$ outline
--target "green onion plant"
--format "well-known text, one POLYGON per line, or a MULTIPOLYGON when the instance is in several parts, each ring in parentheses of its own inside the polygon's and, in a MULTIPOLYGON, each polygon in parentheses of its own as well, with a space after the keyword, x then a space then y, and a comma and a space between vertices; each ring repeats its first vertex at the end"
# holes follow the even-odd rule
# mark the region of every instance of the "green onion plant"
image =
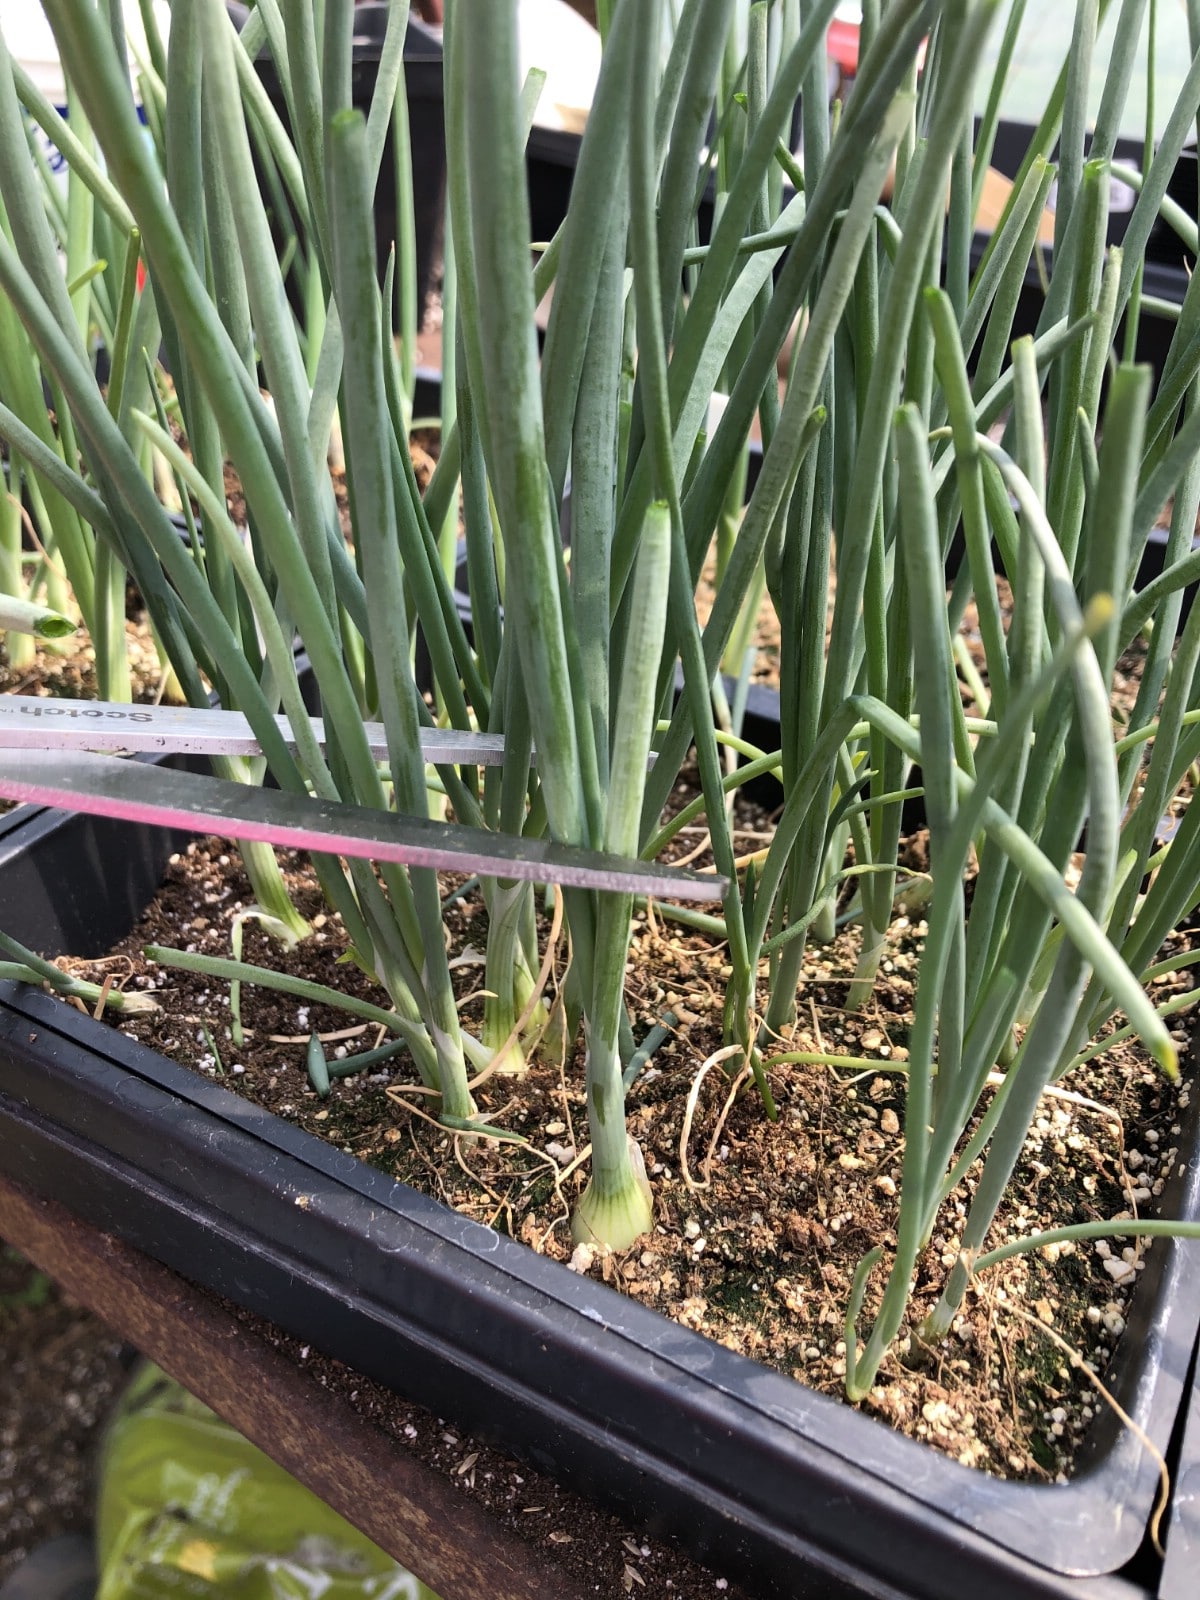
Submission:
MULTIPOLYGON (((1107 197, 1145 0, 1077 0, 1073 47, 992 238, 973 267, 973 231, 1002 88, 977 82, 989 37, 1009 61, 1025 7, 994 0, 895 0, 868 7, 860 72, 845 105, 826 105, 825 37, 836 0, 617 0, 600 8, 604 60, 562 228, 532 249, 523 151, 540 84, 519 81, 515 0, 447 0, 445 37, 447 378, 440 460, 423 496, 411 466, 412 237, 379 278, 371 208, 387 127, 401 128, 403 4, 394 4, 375 101, 366 117, 350 108, 351 0, 259 5, 239 39, 218 0, 174 7, 169 42, 153 34, 140 75, 146 130, 103 7, 44 0, 89 139, 67 149, 92 209, 147 281, 111 313, 121 376, 116 403, 99 392, 28 148, 0 142, 0 292, 54 390, 58 435, 0 409, 0 433, 138 584, 186 696, 243 710, 279 788, 318 796, 651 859, 701 810, 709 829, 721 914, 688 915, 726 946, 725 1040, 772 1116, 771 1064, 790 1060, 807 940, 853 918, 861 940, 845 1003, 869 1004, 893 914, 903 801, 923 793, 931 840, 927 931, 908 1058, 904 1171, 896 1243, 873 1291, 882 1244, 864 1259, 848 1306, 847 1389, 863 1396, 905 1322, 914 1268, 950 1192, 980 1162, 958 1262, 924 1334, 945 1334, 976 1267, 1042 1091, 1091 1051, 1116 1012, 1171 1073, 1175 1046, 1144 987, 1168 935, 1200 898, 1199 811, 1187 804, 1200 745, 1200 623, 1182 610, 1200 494, 1200 291, 1189 283, 1157 389, 1135 361, 1147 240, 1163 205, 1168 177, 1200 106, 1200 55, 1143 170, 1122 250, 1106 248, 1107 197), (779 750, 756 751, 739 737, 752 628, 765 587, 781 629, 779 750), (769 849, 739 874, 729 804, 742 782, 777 772, 784 800, 769 849), (504 736, 504 765, 425 767, 417 736, 431 722, 504 736), (151 448, 167 462, 202 537, 179 541, 144 469, 151 448), (1138 640, 1145 653, 1134 713, 1115 726, 1110 694, 1118 656, 1138 640), (294 640, 303 643, 323 702, 327 746, 311 737, 295 672, 294 640), (1085 138, 1090 55, 1102 25, 1116 37, 1095 127, 1085 138), (1141 548, 1171 499, 1164 574, 1137 591, 1141 548), (271 112, 252 65, 265 43, 281 76, 292 132, 271 112), (348 541, 325 458, 335 417, 345 443, 348 541), (473 616, 469 637, 452 601, 457 516, 473 616), (223 493, 227 459, 245 491, 247 528, 232 526, 223 493), (1036 332, 1013 342, 1018 305, 1045 282, 1036 332), (684 812, 667 813, 691 755, 702 792, 684 812), (701 627, 696 588, 715 549, 716 603, 701 627), (1037 234, 1056 183, 1054 251, 1048 267, 1037 234), (283 248, 268 222, 283 195, 295 227, 283 248), (747 451, 758 434, 762 469, 744 507, 747 451), (362 730, 382 721, 388 760, 378 766, 362 730), (1183 818, 1166 846, 1158 822, 1175 806, 1183 818), (701 202, 712 187, 712 230, 700 237, 701 202), (432 678, 413 677, 419 631, 432 678), (302 262, 303 311, 285 292, 302 262), (551 294, 543 343, 534 314, 551 294)), ((472 1072, 517 1069, 540 1031, 538 899, 528 885, 486 875, 488 1005, 478 1032, 459 1019, 433 871, 315 859, 355 958, 387 991, 386 1017, 450 1128, 473 1128, 472 1072)), ((569 1040, 582 1030, 592 1156, 573 1237, 622 1250, 653 1224, 653 1197, 624 1116, 625 1087, 643 1058, 624 996, 634 901, 568 888, 562 901, 572 954, 562 996, 569 1040)), ((0 117, 47 117, 16 71, 0 60, 0 117)), ((259 900, 285 923, 289 910, 264 853, 259 900)), ((309 1069, 324 1093, 332 1072, 316 1050, 309 1069)))
MULTIPOLYGON (((120 355, 131 339, 138 247, 131 217, 97 164, 95 143, 81 105, 70 107, 70 128, 0 43, 0 75, 13 86, 2 107, 4 138, 23 169, 23 181, 9 191, 0 210, 0 228, 8 245, 20 251, 53 302, 63 330, 70 329, 80 356, 94 361, 99 348, 114 363, 106 384, 112 405, 119 405, 125 381, 120 355), (34 121, 68 158, 64 177, 51 170, 40 142, 30 136, 34 121)), ((95 651, 97 683, 104 699, 129 699, 130 682, 125 635, 125 573, 115 549, 97 537, 85 507, 62 493, 61 477, 72 472, 77 447, 71 411, 8 296, 0 296, 0 412, 7 449, 8 488, 0 520, 0 591, 45 602, 61 611, 73 602, 87 628, 95 651), (36 552, 26 537, 28 527, 37 533, 36 552)), ((9 641, 12 664, 33 659, 31 644, 23 650, 9 641)))

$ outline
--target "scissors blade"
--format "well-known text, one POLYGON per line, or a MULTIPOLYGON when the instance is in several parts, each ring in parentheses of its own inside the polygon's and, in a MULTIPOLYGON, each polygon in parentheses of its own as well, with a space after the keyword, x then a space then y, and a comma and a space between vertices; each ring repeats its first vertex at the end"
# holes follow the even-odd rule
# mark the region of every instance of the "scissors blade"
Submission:
POLYGON ((100 754, 21 749, 6 752, 0 762, 0 796, 104 816, 323 853, 367 858, 484 876, 530 880, 603 891, 705 901, 719 898, 727 883, 723 878, 546 841, 488 832, 461 825, 342 804, 294 793, 260 788, 100 754))
MULTIPOLYGON (((0 695, 0 748, 75 751, 143 752, 251 756, 263 753, 248 720, 242 713, 215 708, 135 705, 44 697, 0 695)), ((421 729, 421 750, 426 761, 436 765, 501 765, 504 757, 504 735, 435 728, 421 729)), ((363 727, 374 756, 381 761, 388 757, 384 725, 370 722, 363 727)), ((274 718, 286 742, 294 749, 290 720, 281 715, 274 718)), ((317 742, 324 745, 325 733, 322 718, 309 718, 317 742)))

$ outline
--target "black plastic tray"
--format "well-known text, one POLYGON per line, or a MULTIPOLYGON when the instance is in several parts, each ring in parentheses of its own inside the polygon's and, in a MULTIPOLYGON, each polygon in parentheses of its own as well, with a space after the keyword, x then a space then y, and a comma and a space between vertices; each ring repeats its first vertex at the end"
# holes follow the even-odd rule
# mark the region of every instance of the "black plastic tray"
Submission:
POLYGON ((1174 1464, 1172 1509, 1167 1534, 1166 1558, 1159 1590, 1160 1600, 1193 1600, 1197 1592, 1200 1569, 1200 1349, 1198 1349, 1190 1390, 1190 1400, 1185 1412, 1185 1423, 1177 1460, 1174 1464))
MULTIPOLYGON (((170 854, 185 847, 193 835, 184 831, 131 826, 117 819, 71 813, 32 804, 20 804, 0 815, 0 928, 38 952, 94 958, 105 953, 124 937, 157 891, 170 854)), ((311 714, 320 715, 319 692, 306 652, 297 644, 295 662, 301 695, 311 714)), ((200 773, 211 772, 210 762, 202 757, 147 752, 134 755, 135 760, 200 773)))
MULTIPOLYGON (((445 199, 445 140, 443 98, 442 52, 440 34, 413 15, 408 22, 404 55, 404 79, 410 139, 418 323, 423 320, 425 302, 441 274, 445 199)), ((352 101, 357 110, 370 110, 388 18, 389 0, 366 0, 355 7, 352 65, 352 101)), ((389 127, 379 172, 374 209, 378 268, 382 277, 397 237, 397 178, 394 139, 389 127)), ((282 85, 267 48, 255 60, 258 73, 277 113, 290 129, 290 119, 282 85)), ((239 25, 244 22, 245 6, 229 7, 239 25)), ((295 226, 295 218, 289 218, 284 232, 295 226)))
POLYGON ((134 827, 110 818, 75 815, 23 803, 0 815, 0 929, 40 952, 73 954, 89 958, 103 954, 125 935, 158 888, 169 854, 186 846, 190 834, 134 827), (71 840, 69 861, 59 842, 68 826, 71 840))
MULTIPOLYGON (((1166 224, 1157 223, 1147 246, 1143 275, 1143 291, 1146 296, 1181 306, 1192 268, 1181 242, 1166 224)), ((1175 325, 1174 321, 1145 306, 1139 321, 1135 357, 1153 368, 1156 384, 1161 378, 1175 325)), ((1035 129, 1031 125, 1004 119, 997 126, 991 165, 1008 177, 1014 177, 1031 144, 1035 129)), ((1012 338, 1035 334, 1045 297, 1036 264, 1032 263, 1026 273, 1013 324, 1012 338)), ((1122 243, 1134 200, 1122 187, 1114 190, 1108 217, 1107 238, 1109 245, 1122 243)), ((1185 197, 1187 181, 1195 182, 1195 151, 1184 150, 1169 190, 1173 197, 1185 197)), ((1144 159, 1142 142, 1130 139, 1118 139, 1114 153, 1117 161, 1140 168, 1144 159)), ((972 250, 972 272, 977 267, 989 236, 976 234, 972 250)), ((1124 350, 1124 324, 1123 320, 1116 339, 1118 349, 1124 350)))
MULTIPOLYGON (((1138 1555, 1157 1484, 1157 1469, 1137 1440, 1103 1412, 1093 1427, 1077 1479, 1063 1487, 1005 1484, 970 1471, 852 1410, 748 1361, 452 1212, 40 993, 0 985, 0 1171, 77 1210, 204 1286, 264 1315, 370 1376, 526 1458, 658 1533, 671 1533, 701 1558, 762 1596, 908 1596, 931 1600, 1088 1596, 1092 1600, 1151 1594, 1157 1579, 1115 1575, 1138 1555)), ((1124 1406, 1162 1450, 1168 1447, 1200 1315, 1200 1244, 1165 1240, 1154 1244, 1111 1380, 1124 1406)), ((31 817, 24 870, 54 887, 76 872, 83 818, 47 828, 31 817)), ((1172 1215, 1200 1216, 1200 1171, 1193 1124, 1164 1206, 1172 1215)), ((119 879, 127 862, 155 849, 134 830, 95 862, 119 879)), ((81 895, 59 919, 73 943, 101 916, 81 895)), ((30 938, 24 908, 0 883, 0 914, 16 936, 30 938)))

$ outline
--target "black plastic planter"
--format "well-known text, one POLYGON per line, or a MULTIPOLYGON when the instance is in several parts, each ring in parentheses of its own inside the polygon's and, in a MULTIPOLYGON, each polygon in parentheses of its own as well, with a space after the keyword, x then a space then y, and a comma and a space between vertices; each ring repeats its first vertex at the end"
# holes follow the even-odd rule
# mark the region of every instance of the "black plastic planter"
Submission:
MULTIPOLYGON (((759 1596, 908 1596, 925 1600, 1078 1597, 1101 1600, 1153 1595, 1158 1573, 1132 1576, 1157 1485, 1157 1468, 1138 1442, 1105 1412, 1097 1417, 1077 1479, 1063 1488, 1006 1484, 975 1474, 857 1413, 738 1356, 446 1209, 38 992, 3 985, 0 1009, 0 1171, 67 1205, 208 1288, 260 1313, 355 1367, 681 1542, 759 1596)), ((1153 1247, 1111 1381, 1123 1405, 1165 1450, 1185 1383, 1200 1310, 1200 1246, 1163 1240, 1153 1247)), ((56 891, 78 871, 81 819, 43 828, 34 816, 10 831, 20 870, 56 891)), ((62 937, 78 949, 99 917, 107 867, 118 885, 129 859, 170 846, 131 829, 124 841, 92 852, 87 894, 62 905, 62 937)), ((1192 1126, 1163 1207, 1172 1215, 1200 1216, 1200 1168, 1192 1126)), ((26 896, 0 877, 0 919, 17 937, 31 938, 26 896)))
POLYGON ((1197 1586, 1197 1574, 1200 1570, 1200 1347, 1198 1347, 1190 1390, 1190 1401, 1184 1413, 1184 1428, 1173 1478, 1173 1494, 1171 1515, 1167 1531, 1167 1551, 1159 1592, 1160 1600, 1193 1600, 1197 1586))
MULTIPOLYGON (((1146 251, 1143 275, 1144 296, 1181 306, 1188 284, 1191 264, 1186 258, 1184 247, 1172 230, 1160 220, 1154 227, 1146 251)), ((1144 306, 1138 325, 1136 360, 1152 365, 1156 383, 1161 378, 1175 325, 1174 321, 1155 312, 1153 306, 1144 306)), ((1036 132, 1030 124, 1003 120, 998 123, 991 164, 1006 177, 1015 177, 1036 132)), ((1012 338, 1035 334, 1044 302, 1044 288, 1034 263, 1027 270, 1014 321, 1012 338)), ((1123 240, 1136 195, 1124 185, 1114 184, 1108 216, 1107 237, 1109 245, 1119 245, 1123 240)), ((1184 149, 1168 192, 1186 205, 1190 181, 1193 207, 1196 178, 1196 149, 1184 149)), ((1141 141, 1119 138, 1114 151, 1114 160, 1141 169, 1145 155, 1141 141)), ((988 241, 987 234, 976 234, 972 249, 971 271, 978 265, 988 241)), ((1117 349, 1124 349, 1124 324, 1117 335, 1117 349)))
MULTIPOLYGON (((404 53, 404 77, 411 149, 418 319, 441 270, 445 193, 445 144, 441 42, 438 33, 413 16, 409 21, 404 53)), ((355 108, 368 112, 372 100, 389 12, 388 0, 373 0, 355 7, 352 70, 352 98, 355 108)), ((378 264, 382 276, 397 235, 397 195, 394 139, 390 129, 385 144, 375 199, 375 226, 378 264)), ((289 126, 288 109, 280 80, 270 55, 264 52, 256 61, 257 70, 278 115, 289 126)))
POLYGON ((187 835, 132 828, 108 818, 74 817, 68 856, 62 854, 66 820, 61 812, 22 804, 0 817, 0 928, 35 950, 92 957, 102 954, 124 935, 157 889, 169 854, 186 843, 187 835), (113 872, 114 856, 121 861, 122 871, 113 872))
POLYGON ((581 144, 581 135, 571 132, 534 125, 530 131, 526 149, 526 165, 532 241, 546 243, 552 238, 566 216, 581 144))
MULTIPOLYGON (((103 954, 124 937, 158 889, 170 854, 185 847, 193 835, 180 831, 130 826, 116 819, 68 813, 24 803, 0 814, 0 928, 36 951, 92 958, 103 954)), ((301 695, 311 714, 319 715, 319 694, 307 655, 298 647, 295 662, 301 695)), ((203 757, 142 753, 135 760, 199 772, 212 771, 203 757)), ((178 519, 181 535, 187 537, 182 517, 178 519)))

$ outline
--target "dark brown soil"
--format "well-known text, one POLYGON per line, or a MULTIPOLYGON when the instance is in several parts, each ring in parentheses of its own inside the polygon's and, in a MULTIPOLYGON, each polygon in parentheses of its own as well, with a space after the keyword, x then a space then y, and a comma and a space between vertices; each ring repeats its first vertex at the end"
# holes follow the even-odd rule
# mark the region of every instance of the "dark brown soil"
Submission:
MULTIPOLYGON (((35 643, 35 659, 26 666, 13 667, 9 661, 4 635, 0 632, 0 693, 72 699, 96 698, 95 651, 82 630, 78 635, 59 642, 59 647, 53 650, 40 640, 35 643)), ((126 649, 133 681, 133 699, 141 701, 153 701, 159 678, 158 660, 151 632, 143 613, 126 623, 126 649)), ((12 802, 0 798, 0 813, 10 809, 12 802)))
MULTIPOLYGON (((96 697, 95 654, 84 632, 59 643, 66 648, 50 649, 41 641, 37 642, 34 662, 28 667, 11 667, 2 634, 0 638, 0 693, 50 695, 71 699, 96 697)), ((152 697, 158 674, 157 658, 150 629, 143 615, 127 622, 126 647, 134 682, 134 698, 144 700, 152 697)))
POLYGON ((0 1244, 0 1583, 33 1547, 60 1533, 86 1530, 91 1522, 94 1488, 94 1459, 101 1427, 124 1381, 128 1367, 121 1342, 99 1320, 66 1298, 48 1279, 7 1246, 0 1244))
MULTIPOLYGON (((866 1060, 862 1070, 781 1063, 769 1070, 781 1117, 772 1125, 748 1089, 733 1097, 716 1052, 726 970, 702 937, 654 917, 640 922, 629 987, 641 1030, 671 1010, 676 1024, 629 1095, 630 1128, 643 1147, 656 1194, 656 1227, 624 1259, 571 1248, 566 1219, 586 1175, 586 1124, 578 1063, 539 1059, 521 1080, 496 1075, 476 1091, 480 1111, 529 1142, 521 1146, 451 1136, 435 1124, 407 1085, 403 1058, 368 1076, 337 1082, 324 1102, 308 1084, 305 1061, 310 1030, 324 1036, 329 1059, 374 1045, 375 1031, 334 1010, 251 987, 241 997, 247 1040, 233 1048, 226 986, 174 970, 139 967, 142 942, 180 943, 214 954, 229 954, 228 919, 249 901, 249 890, 226 846, 204 842, 172 864, 163 895, 125 946, 100 969, 162 997, 163 1013, 127 1022, 128 1031, 388 1172, 712 1337, 830 1394, 840 1394, 845 1371, 844 1304, 855 1265, 871 1244, 893 1240, 903 1133, 903 1061, 923 925, 899 918, 871 1011, 853 1016, 839 1008, 853 959, 850 941, 811 951, 804 1014, 789 1047, 866 1060), (684 1108, 701 1074, 690 1122, 684 1108)), ((1102 1371, 1121 1330, 1145 1250, 1117 1243, 1017 1257, 972 1290, 949 1340, 920 1371, 889 1357, 866 1405, 889 1422, 970 1464, 1007 1477, 1056 1478, 1069 1472, 1071 1453, 1098 1403, 1088 1380, 1037 1327, 1045 1325, 1102 1371)), ((1069 1222, 1151 1210, 1175 1155, 1183 1100, 1133 1051, 1116 1049, 1074 1075, 1066 1092, 1047 1097, 993 1241, 1069 1222)), ((303 868, 288 862, 297 902, 316 924, 313 937, 286 959, 289 969, 379 1003, 386 999, 363 974, 337 962, 342 940, 303 868)), ((930 1309, 952 1261, 969 1194, 953 1196, 918 1274, 913 1316, 930 1309)), ((485 943, 484 912, 467 901, 448 920, 469 990, 480 985, 470 952, 485 943)), ((245 959, 280 965, 280 954, 248 923, 245 959)), ((862 1330, 883 1287, 877 1274, 870 1287, 862 1330)), ((470 1023, 479 1002, 464 993, 463 1014, 470 1023)))
MULTIPOLYGON (((0 1585, 30 1551, 61 1532, 90 1532, 96 1488, 95 1475, 103 1425, 127 1377, 135 1356, 95 1317, 65 1298, 46 1276, 0 1244, 0 1585)), ((442 1470, 459 1491, 484 1505, 510 1531, 545 1553, 565 1575, 585 1580, 597 1595, 618 1597, 645 1589, 677 1600, 708 1600, 716 1592, 732 1600, 748 1600, 741 1589, 695 1564, 670 1545, 645 1537, 534 1471, 469 1438, 443 1421, 248 1313, 230 1307, 235 1315, 396 1442, 397 1447, 442 1470)))
POLYGON ((316 1348, 280 1332, 251 1314, 231 1306, 236 1317, 307 1370, 324 1386, 391 1437, 399 1448, 443 1472, 460 1491, 486 1507, 511 1532, 546 1554, 564 1574, 581 1581, 604 1600, 643 1593, 671 1600, 751 1600, 737 1583, 699 1566, 666 1541, 648 1537, 531 1468, 464 1434, 462 1430, 320 1353, 316 1348))

